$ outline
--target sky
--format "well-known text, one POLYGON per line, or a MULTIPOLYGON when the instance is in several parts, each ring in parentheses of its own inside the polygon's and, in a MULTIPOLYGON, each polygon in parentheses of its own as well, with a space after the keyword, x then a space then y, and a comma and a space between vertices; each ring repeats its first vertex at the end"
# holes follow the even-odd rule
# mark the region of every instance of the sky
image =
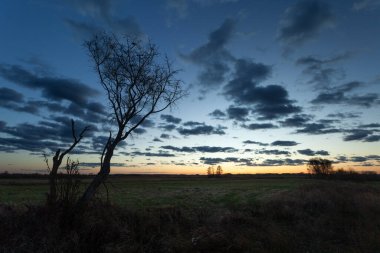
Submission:
POLYGON ((100 32, 113 33, 120 38, 138 38, 142 43, 153 42, 160 52, 159 60, 166 55, 171 61, 188 94, 171 108, 149 118, 125 141, 120 144, 112 160, 111 173, 134 173, 205 174, 208 166, 221 165, 225 173, 292 173, 305 172, 308 159, 319 157, 333 161, 335 168, 380 172, 380 0, 293 1, 289 0, 165 0, 158 1, 114 0, 3 0, 0 9, 0 132, 0 172, 42 173, 47 171, 43 153, 51 159, 55 150, 68 148, 72 142, 70 120, 75 120, 78 133, 85 126, 91 127, 70 157, 80 161, 82 173, 97 173, 100 157, 111 125, 109 104, 84 43, 100 32))

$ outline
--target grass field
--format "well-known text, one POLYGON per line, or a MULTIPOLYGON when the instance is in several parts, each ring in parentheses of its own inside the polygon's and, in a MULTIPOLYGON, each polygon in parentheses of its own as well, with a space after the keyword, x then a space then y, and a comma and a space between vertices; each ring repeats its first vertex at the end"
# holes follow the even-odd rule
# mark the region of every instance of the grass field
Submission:
MULTIPOLYGON (((238 176, 219 178, 208 178, 200 176, 126 176, 109 178, 108 186, 110 201, 105 203, 105 187, 91 206, 82 213, 76 213, 64 208, 50 208, 44 205, 45 197, 48 188, 47 179, 0 179, 0 252, 161 252, 292 252, 326 253, 335 252, 380 252, 380 181, 366 182, 353 182, 337 180, 320 180, 303 177, 264 177, 238 176)), ((88 178, 83 180, 84 185, 89 182, 88 178)))
MULTIPOLYGON (((276 193, 294 189, 299 186, 315 182, 315 180, 294 178, 255 179, 250 177, 210 178, 199 176, 126 176, 122 177, 113 177, 109 178, 107 185, 109 193, 109 200, 118 205, 135 209, 155 207, 175 206, 188 208, 201 206, 216 207, 227 207, 243 205, 253 203, 259 199, 268 197, 276 193)), ((47 179, 0 179, 0 203, 15 204, 19 204, 44 203, 48 189, 48 184, 47 179)), ((101 190, 102 198, 106 200, 106 189, 102 185, 101 190)), ((88 183, 90 179, 83 179, 83 185, 88 183)))

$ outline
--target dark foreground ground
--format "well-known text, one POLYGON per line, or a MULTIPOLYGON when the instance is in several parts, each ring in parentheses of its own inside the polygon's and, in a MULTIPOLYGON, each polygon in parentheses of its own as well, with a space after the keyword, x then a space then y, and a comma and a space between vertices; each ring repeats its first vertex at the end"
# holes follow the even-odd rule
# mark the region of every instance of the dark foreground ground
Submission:
POLYGON ((108 187, 110 201, 106 202, 105 191, 82 213, 75 212, 69 205, 48 209, 44 204, 44 194, 47 189, 46 179, 0 179, 0 252, 175 252, 346 252, 380 252, 380 184, 376 182, 353 182, 330 180, 316 180, 295 177, 271 178, 238 177, 209 179, 204 177, 190 177, 136 176, 111 178, 108 187))

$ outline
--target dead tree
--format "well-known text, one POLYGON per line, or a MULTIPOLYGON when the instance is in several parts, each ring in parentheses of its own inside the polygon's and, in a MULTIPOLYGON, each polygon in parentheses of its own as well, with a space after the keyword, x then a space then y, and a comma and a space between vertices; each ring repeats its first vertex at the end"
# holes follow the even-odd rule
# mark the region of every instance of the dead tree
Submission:
POLYGON ((74 120, 71 120, 71 126, 72 132, 73 142, 69 148, 62 152, 59 148, 53 157, 52 161, 53 161, 52 167, 49 166, 48 159, 46 155, 45 156, 45 161, 47 165, 49 172, 49 191, 47 199, 47 203, 50 205, 55 203, 57 199, 57 176, 58 170, 62 162, 63 158, 73 150, 76 145, 80 142, 84 135, 87 130, 88 132, 89 126, 87 126, 83 129, 79 135, 79 136, 76 135, 75 126, 74 120))
POLYGON ((115 125, 114 131, 110 131, 108 140, 105 144, 100 161, 101 162, 99 171, 84 193, 78 204, 82 205, 89 201, 94 195, 97 189, 106 179, 110 172, 111 159, 118 144, 128 138, 133 131, 151 115, 162 111, 173 105, 177 100, 184 96, 184 92, 182 88, 182 82, 175 77, 179 70, 172 69, 172 65, 166 57, 160 58, 156 46, 151 43, 144 43, 138 40, 132 39, 127 37, 122 39, 114 35, 108 35, 103 33, 86 42, 85 46, 95 64, 95 70, 102 86, 105 91, 115 125))

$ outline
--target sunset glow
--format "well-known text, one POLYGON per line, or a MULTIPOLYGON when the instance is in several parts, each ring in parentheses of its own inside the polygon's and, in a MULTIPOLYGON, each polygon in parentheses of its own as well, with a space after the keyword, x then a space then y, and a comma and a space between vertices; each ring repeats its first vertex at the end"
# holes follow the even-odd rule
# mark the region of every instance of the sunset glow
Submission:
POLYGON ((354 169, 358 171, 380 171, 380 28, 380 5, 372 1, 271 1, 219 0, 107 1, 17 1, 5 0, 0 9, 0 26, 2 33, 0 46, 0 172, 23 173, 46 173, 45 154, 51 159, 56 149, 66 149, 72 141, 70 119, 75 120, 78 131, 89 124, 91 130, 70 156, 81 161, 81 173, 98 173, 100 157, 110 131, 115 131, 110 108, 91 59, 83 43, 103 31, 120 37, 127 36, 139 39, 143 43, 150 41, 155 44, 162 55, 167 55, 175 68, 180 70, 178 76, 188 94, 171 108, 146 119, 117 149, 112 159, 111 173, 154 174, 205 174, 207 167, 221 165, 225 173, 241 174, 260 173, 306 173, 306 163, 310 158, 321 157, 333 161, 334 168, 354 169))

